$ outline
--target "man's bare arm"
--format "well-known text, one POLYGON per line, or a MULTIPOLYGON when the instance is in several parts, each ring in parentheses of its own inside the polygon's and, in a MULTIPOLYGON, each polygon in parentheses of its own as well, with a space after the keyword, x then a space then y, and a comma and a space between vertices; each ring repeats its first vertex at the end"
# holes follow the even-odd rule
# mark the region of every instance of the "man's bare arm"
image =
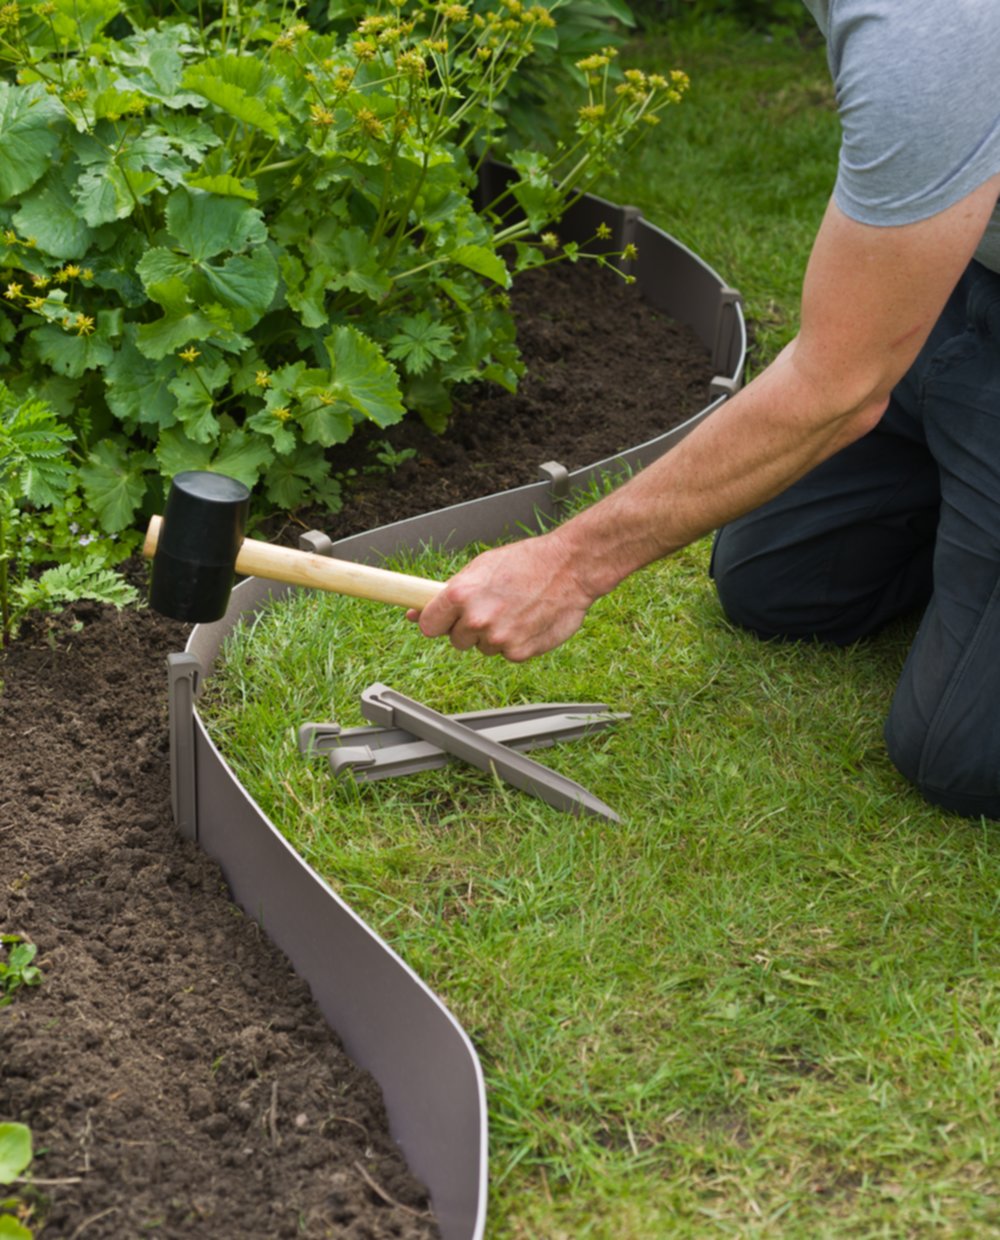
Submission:
POLYGON ((814 245, 803 286, 801 330, 769 367, 675 447, 612 494, 548 534, 485 553, 456 575, 416 619, 427 636, 448 634, 457 649, 474 647, 520 661, 555 647, 577 630, 590 604, 640 567, 671 553, 779 493, 819 463, 872 428, 883 414, 892 389, 913 362, 978 244, 1000 192, 999 175, 954 206, 928 220, 900 227, 877 228, 852 221, 831 203, 814 245))

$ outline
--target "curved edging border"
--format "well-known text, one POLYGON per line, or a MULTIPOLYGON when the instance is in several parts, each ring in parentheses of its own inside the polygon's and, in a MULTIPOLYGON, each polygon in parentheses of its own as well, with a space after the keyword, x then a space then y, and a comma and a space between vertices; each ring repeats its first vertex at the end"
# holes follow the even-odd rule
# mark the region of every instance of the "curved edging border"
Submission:
MULTIPOLYGON (((184 652, 169 656, 170 750, 173 810, 178 829, 219 863, 235 901, 255 920, 310 986, 318 1006, 352 1058, 375 1077, 382 1090, 392 1132, 414 1173, 428 1186, 443 1240, 482 1240, 486 1217, 488 1124, 483 1073, 471 1040, 439 998, 289 845, 245 789, 210 738, 197 709, 197 696, 233 626, 290 588, 251 577, 235 589, 226 616, 215 624, 195 626, 184 652)), ((556 518, 565 498, 601 479, 641 468, 671 448, 739 388, 746 356, 746 329, 739 297, 708 265, 633 209, 588 194, 569 211, 559 227, 564 237, 589 241, 601 222, 611 226, 610 250, 634 243, 640 256, 631 266, 639 290, 655 307, 690 326, 712 353, 712 376, 707 407, 682 425, 637 447, 571 473, 554 461, 540 464, 541 481, 382 527, 336 542, 315 535, 310 548, 354 560, 381 559, 433 542, 443 545, 496 540, 556 518)), ((483 176, 498 175, 500 191, 509 170, 488 165, 483 176)))

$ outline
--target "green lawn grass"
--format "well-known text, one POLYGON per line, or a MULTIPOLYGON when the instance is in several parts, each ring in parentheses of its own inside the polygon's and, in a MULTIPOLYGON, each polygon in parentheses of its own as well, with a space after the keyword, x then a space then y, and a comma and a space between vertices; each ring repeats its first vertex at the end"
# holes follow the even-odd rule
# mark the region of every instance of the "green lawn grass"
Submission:
MULTIPOLYGON (((490 1240, 647 1240, 651 1237, 980 1237, 1000 1229, 1000 1132, 996 1112, 1000 1027, 998 858, 995 828, 950 817, 924 803, 889 764, 880 731, 912 630, 907 623, 850 650, 760 643, 725 623, 706 578, 707 542, 638 574, 596 605, 579 635, 558 651, 518 668, 427 642, 392 608, 305 593, 275 608, 235 638, 205 705, 213 732, 254 797, 315 867, 439 992, 475 1040, 488 1079, 491 1133, 490 1240), (359 724, 358 693, 379 679, 446 712, 552 699, 599 699, 632 717, 609 732, 537 755, 616 807, 623 822, 573 818, 465 767, 357 788, 297 754, 294 729, 307 719, 359 724)), ((742 290, 757 331, 759 365, 796 329, 799 280, 833 179, 837 133, 822 52, 731 32, 719 42, 682 29, 630 53, 631 63, 689 70, 692 93, 608 196, 633 202, 742 290)), ((456 563, 429 552, 408 569, 443 578, 456 563)))
MULTIPOLYGON (((490 1237, 821 1236, 977 1235, 1000 1223, 1000 1133, 995 1112, 1000 1002, 995 838, 990 830, 929 808, 889 765, 879 729, 910 634, 906 625, 853 650, 760 643, 726 624, 705 583, 707 543, 632 578, 594 608, 581 634, 557 652, 517 667, 427 642, 392 608, 324 595, 298 594, 235 635, 206 705, 212 731, 251 793, 311 863, 443 997, 473 1038, 487 1072, 491 1133, 490 1237), (613 805, 623 822, 573 818, 464 766, 358 787, 298 755, 294 729, 309 719, 361 724, 358 694, 377 679, 448 712, 526 701, 598 699, 632 716, 612 730, 537 755, 613 805)), ((429 553, 405 568, 445 577, 457 561, 429 553)))

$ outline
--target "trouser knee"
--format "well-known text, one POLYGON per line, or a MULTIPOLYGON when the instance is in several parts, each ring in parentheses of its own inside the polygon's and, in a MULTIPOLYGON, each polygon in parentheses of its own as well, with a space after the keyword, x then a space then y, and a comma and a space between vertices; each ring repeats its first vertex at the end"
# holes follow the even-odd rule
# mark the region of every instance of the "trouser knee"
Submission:
POLYGON ((979 743, 971 743, 937 714, 927 725, 915 715, 894 704, 885 725, 884 734, 889 757, 897 769, 931 803, 960 816, 1000 820, 1000 758, 992 733, 982 736, 979 743))

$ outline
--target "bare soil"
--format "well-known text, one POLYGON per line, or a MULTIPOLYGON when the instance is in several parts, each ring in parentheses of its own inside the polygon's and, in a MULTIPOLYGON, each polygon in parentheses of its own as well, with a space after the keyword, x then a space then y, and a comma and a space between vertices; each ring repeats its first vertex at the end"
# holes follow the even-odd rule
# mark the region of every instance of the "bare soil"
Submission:
MULTIPOLYGON (((21 934, 37 944, 45 981, 0 1010, 0 1120, 17 1119, 34 1130, 36 1186, 28 1191, 36 1233, 68 1240, 156 1236, 248 1240, 306 1236, 357 1240, 438 1235, 424 1187, 413 1177, 390 1135, 377 1082, 351 1063, 286 961, 230 901, 219 869, 174 832, 169 805, 165 657, 183 647, 189 628, 149 612, 79 604, 57 619, 27 625, 0 664, 0 932, 21 934)), ((529 273, 513 294, 520 344, 529 369, 516 395, 477 385, 440 438, 417 422, 370 436, 417 453, 394 473, 367 473, 363 440, 339 450, 334 465, 357 478, 338 517, 300 512, 268 523, 271 537, 292 542, 301 527, 320 526, 334 538, 537 479, 537 465, 552 458, 573 469, 646 441, 707 404, 711 358, 690 332, 666 319, 610 274, 583 265, 529 273)))

